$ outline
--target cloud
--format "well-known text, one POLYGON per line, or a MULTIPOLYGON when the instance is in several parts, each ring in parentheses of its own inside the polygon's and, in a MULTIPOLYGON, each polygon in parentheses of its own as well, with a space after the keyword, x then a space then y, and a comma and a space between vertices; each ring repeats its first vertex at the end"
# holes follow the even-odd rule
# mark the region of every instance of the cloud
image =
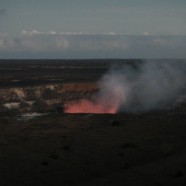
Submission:
POLYGON ((96 33, 92 32, 93 33, 87 32, 61 32, 58 34, 63 35, 96 35, 96 33))
POLYGON ((112 36, 117 35, 121 35, 115 32, 102 33, 88 32, 61 32, 58 34, 65 35, 106 35, 110 36, 109 35, 111 36, 114 35, 112 36))
POLYGON ((53 31, 45 32, 39 31, 35 29, 34 29, 31 31, 22 30, 21 34, 26 35, 53 35, 57 34, 57 33, 53 31))
POLYGON ((54 31, 45 32, 41 31, 36 30, 38 29, 34 29, 30 31, 24 30, 22 30, 21 35, 21 42, 24 47, 24 49, 29 49, 33 48, 35 50, 41 50, 41 45, 46 51, 47 46, 51 49, 53 46, 53 49, 64 49, 62 50, 67 49, 69 48, 74 51, 99 51, 97 50, 103 51, 121 49, 125 49, 129 48, 127 42, 114 37, 118 35, 117 33, 113 32, 103 33, 99 34, 88 32, 60 32, 58 33, 54 31), (107 38, 108 35, 111 38, 107 38), (48 38, 48 42, 47 44, 47 40, 48 38))
POLYGON ((65 35, 70 36, 81 35, 79 36, 84 35, 111 35, 109 36, 121 35, 115 32, 102 33, 88 32, 60 32, 58 33, 54 31, 45 32, 41 31, 36 30, 38 29, 34 29, 30 31, 24 30, 22 30, 21 34, 28 35, 65 35))
POLYGON ((49 35, 40 35, 28 36, 20 38, 19 38, 21 50, 22 49, 29 51, 43 52, 47 52, 62 51, 70 47, 70 43, 67 39, 62 36, 56 35, 52 35, 53 34, 49 35))
POLYGON ((118 33, 114 32, 109 32, 108 35, 118 35, 118 33))
POLYGON ((41 31, 36 30, 38 29, 34 29, 31 31, 22 30, 22 31, 21 33, 25 35, 95 35, 95 33, 91 33, 85 32, 86 33, 80 32, 60 32, 58 33, 54 31, 45 32, 41 31))
POLYGON ((36 30, 36 29, 31 30, 33 31, 22 30, 21 34, 26 35, 59 35, 57 32, 53 31, 45 32, 36 30))
POLYGON ((32 56, 39 56, 39 58, 57 58, 55 57, 62 58, 186 58, 186 52, 185 54, 186 44, 186 36, 155 36, 147 35, 135 36, 123 35, 111 32, 99 34, 94 33, 72 32, 62 32, 58 33, 54 31, 44 32, 35 29, 31 31, 23 30, 19 36, 13 37, 5 33, 0 33, 0 58, 8 58, 15 54, 21 58, 26 56, 26 58, 32 58, 32 56))
POLYGON ((147 35, 146 36, 150 35, 149 32, 144 32, 143 35, 147 35))
POLYGON ((44 33, 33 31, 32 33, 28 33, 21 35, 21 37, 16 40, 19 42, 19 48, 22 50, 27 51, 42 52, 46 52, 61 51, 67 49, 70 45, 68 40, 64 37, 53 32, 44 33))
POLYGON ((53 35, 58 34, 54 31, 51 31, 47 34, 53 35))

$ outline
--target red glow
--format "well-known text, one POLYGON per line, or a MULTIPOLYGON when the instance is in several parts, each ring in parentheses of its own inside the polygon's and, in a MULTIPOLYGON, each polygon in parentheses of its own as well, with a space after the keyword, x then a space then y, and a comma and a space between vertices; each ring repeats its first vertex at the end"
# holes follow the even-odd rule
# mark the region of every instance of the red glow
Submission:
POLYGON ((65 113, 96 113, 105 114, 103 113, 115 114, 117 112, 117 108, 113 106, 109 105, 110 106, 102 104, 94 103, 88 100, 82 100, 76 103, 68 104, 65 109, 65 113))

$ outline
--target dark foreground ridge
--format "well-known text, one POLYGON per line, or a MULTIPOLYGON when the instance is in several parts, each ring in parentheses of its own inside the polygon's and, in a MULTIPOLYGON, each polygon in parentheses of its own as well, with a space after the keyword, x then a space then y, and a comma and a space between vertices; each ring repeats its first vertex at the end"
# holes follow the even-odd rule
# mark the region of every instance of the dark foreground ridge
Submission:
POLYGON ((186 148, 186 140, 185 136, 186 128, 186 107, 179 110, 163 113, 161 112, 135 115, 127 114, 106 115, 102 114, 51 114, 40 116, 30 119, 21 117, 13 116, 9 118, 8 115, 1 117, 0 134, 1 137, 0 142, 0 173, 0 181, 1 185, 8 185, 12 186, 17 185, 55 185, 113 185, 175 185, 184 185, 186 180, 186 148))

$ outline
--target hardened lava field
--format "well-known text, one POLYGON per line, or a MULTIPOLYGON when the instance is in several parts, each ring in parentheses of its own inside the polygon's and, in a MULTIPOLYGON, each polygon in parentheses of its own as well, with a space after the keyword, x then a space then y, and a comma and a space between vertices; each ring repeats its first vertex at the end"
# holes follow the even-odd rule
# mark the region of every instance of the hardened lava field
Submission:
MULTIPOLYGON (((76 185, 86 186, 103 185, 113 186, 118 185, 150 185, 154 186, 161 185, 186 185, 186 136, 186 119, 185 88, 181 83, 173 89, 169 86, 169 79, 164 79, 168 90, 172 92, 166 100, 162 101, 163 96, 153 97, 159 102, 146 99, 141 100, 144 94, 142 90, 134 91, 139 87, 133 84, 134 89, 123 89, 120 83, 112 82, 120 88, 111 91, 107 85, 100 92, 100 80, 104 75, 104 82, 110 82, 105 74, 110 73, 110 67, 113 62, 112 60, 70 61, 51 60, 23 61, 0 61, 0 164, 0 186, 35 185, 41 186, 76 185), (103 107, 112 105, 113 99, 119 106, 114 113, 95 113, 91 112, 75 113, 64 113, 65 105, 78 104, 83 100, 93 103, 102 103, 103 107), (114 96, 120 95, 119 102, 114 96), (101 96, 106 92, 108 96, 101 96), (155 104, 162 107, 156 108, 155 104), (129 95, 127 91, 132 91, 129 95)), ((144 60, 115 60, 117 66, 126 66, 135 70, 144 60)), ((145 95, 151 95, 148 89, 153 87, 146 82, 144 87, 145 95)), ((132 82, 136 77, 127 75, 127 83, 132 82)), ((172 85, 176 84, 184 77, 180 77, 179 81, 171 79, 172 85)), ((116 77, 123 81, 123 72, 116 77)), ((137 79, 146 77, 138 74, 137 79)), ((164 74, 168 69, 163 69, 164 74)))

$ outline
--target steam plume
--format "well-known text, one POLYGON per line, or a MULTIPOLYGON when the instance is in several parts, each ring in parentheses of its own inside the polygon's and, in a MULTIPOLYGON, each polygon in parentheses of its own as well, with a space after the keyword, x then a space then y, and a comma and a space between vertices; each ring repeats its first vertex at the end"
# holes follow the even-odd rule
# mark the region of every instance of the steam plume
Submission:
POLYGON ((186 63, 181 63, 174 61, 169 62, 161 61, 147 61, 138 66, 139 67, 135 70, 131 68, 126 70, 124 66, 120 71, 115 70, 112 77, 119 73, 123 75, 124 80, 122 84, 123 86, 129 88, 126 95, 125 100, 120 107, 120 111, 135 112, 142 112, 151 110, 155 109, 159 109, 163 108, 169 104, 171 104, 175 101, 177 97, 183 90, 186 84, 186 80, 185 73, 186 63))
POLYGON ((93 97, 91 101, 85 100, 79 102, 79 103, 72 105, 66 110, 70 112, 76 111, 77 112, 84 112, 84 111, 92 113, 106 113, 129 112, 139 112, 150 111, 150 110, 163 108, 174 101, 179 94, 185 89, 186 83, 186 79, 185 75, 186 71, 186 62, 172 61, 158 61, 148 60, 134 66, 130 65, 116 66, 111 68, 101 79, 98 84, 100 89, 97 95, 93 97))

